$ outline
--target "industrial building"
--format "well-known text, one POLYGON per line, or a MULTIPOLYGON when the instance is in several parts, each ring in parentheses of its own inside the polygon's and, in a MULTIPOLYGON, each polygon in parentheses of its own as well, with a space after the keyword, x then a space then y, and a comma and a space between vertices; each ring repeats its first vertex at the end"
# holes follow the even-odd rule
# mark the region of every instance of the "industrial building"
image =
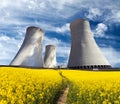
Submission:
POLYGON ((10 64, 10 65, 15 66, 31 67, 43 67, 42 51, 42 42, 44 34, 43 30, 37 27, 31 26, 32 27, 28 27, 26 31, 26 35, 22 45, 15 57, 10 64))
POLYGON ((46 47, 44 61, 44 67, 47 68, 56 68, 57 67, 56 56, 56 47, 53 45, 47 45, 46 47))
POLYGON ((76 19, 78 20, 74 20, 70 25, 71 35, 71 47, 69 59, 68 64, 68 68, 74 68, 85 69, 102 68, 110 68, 111 66, 110 64, 104 56, 96 43, 94 39, 93 35, 91 31, 90 25, 88 21, 84 19, 76 19))

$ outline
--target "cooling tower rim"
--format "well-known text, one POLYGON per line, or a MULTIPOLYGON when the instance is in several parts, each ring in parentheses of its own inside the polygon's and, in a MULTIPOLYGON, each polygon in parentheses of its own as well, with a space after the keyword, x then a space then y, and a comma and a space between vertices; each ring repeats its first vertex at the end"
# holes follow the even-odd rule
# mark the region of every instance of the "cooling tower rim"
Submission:
POLYGON ((34 26, 29 26, 28 28, 27 26, 27 31, 29 31, 36 30, 37 32, 37 30, 43 32, 44 34, 44 32, 41 28, 34 26))
POLYGON ((71 22, 70 24, 70 28, 73 28, 71 27, 76 26, 76 24, 84 23, 88 23, 90 22, 86 19, 82 18, 78 19, 76 19, 71 22))
POLYGON ((46 48, 53 47, 55 48, 57 46, 53 45, 49 44, 50 45, 46 45, 46 48))

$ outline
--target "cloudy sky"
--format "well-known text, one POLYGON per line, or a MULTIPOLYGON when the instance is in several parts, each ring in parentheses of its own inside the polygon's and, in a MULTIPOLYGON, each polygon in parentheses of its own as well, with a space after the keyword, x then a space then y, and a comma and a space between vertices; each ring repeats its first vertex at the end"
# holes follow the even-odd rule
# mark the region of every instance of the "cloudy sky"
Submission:
POLYGON ((45 49, 45 45, 49 44, 53 44, 56 45, 57 49, 57 61, 59 65, 63 64, 66 65, 68 61, 69 54, 71 43, 71 37, 70 33, 69 24, 74 20, 80 18, 84 18, 89 20, 94 37, 98 45, 105 56, 113 67, 120 67, 120 0, 0 0, 0 65, 8 65, 14 57, 17 52, 19 49, 23 41, 25 34, 26 28, 29 26, 37 26, 43 29, 45 32, 43 43, 43 50, 45 49))

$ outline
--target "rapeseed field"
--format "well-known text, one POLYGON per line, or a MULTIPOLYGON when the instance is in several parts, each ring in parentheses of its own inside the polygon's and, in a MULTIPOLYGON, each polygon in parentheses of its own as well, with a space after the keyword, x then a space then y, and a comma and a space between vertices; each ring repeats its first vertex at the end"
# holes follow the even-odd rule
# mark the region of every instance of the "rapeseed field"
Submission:
POLYGON ((4 67, 0 67, 0 104, 56 104, 59 97, 64 90, 66 86, 69 86, 69 90, 67 98, 67 104, 120 104, 120 72, 118 71, 92 71, 72 70, 62 70, 42 69, 38 69, 22 68, 4 67))
POLYGON ((120 71, 83 71, 69 70, 70 71, 66 70, 67 71, 62 71, 62 74, 71 82, 70 85, 70 90, 68 94, 67 104, 120 104, 120 71))
POLYGON ((0 104, 55 104, 57 100, 57 99, 61 93, 65 86, 65 84, 61 76, 60 76, 58 71, 52 70, 36 70, 21 68, 15 68, 5 67, 1 67, 0 70, 0 104))

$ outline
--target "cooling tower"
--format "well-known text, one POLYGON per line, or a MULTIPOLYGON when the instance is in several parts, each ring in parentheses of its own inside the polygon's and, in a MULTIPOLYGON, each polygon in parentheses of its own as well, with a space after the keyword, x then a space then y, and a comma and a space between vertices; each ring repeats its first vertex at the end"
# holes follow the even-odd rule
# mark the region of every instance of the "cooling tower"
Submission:
POLYGON ((46 47, 44 61, 44 67, 49 68, 55 68, 56 66, 56 47, 53 45, 47 45, 46 47))
POLYGON ((25 38, 22 45, 17 54, 13 60, 10 65, 19 66, 23 66, 28 67, 26 66, 33 67, 43 67, 42 52, 42 39, 44 34, 43 30, 37 27, 31 26, 32 27, 28 27, 27 29, 25 38))
POLYGON ((99 48, 98 47, 93 37, 93 35, 91 31, 90 26, 88 21, 83 19, 79 19, 74 21, 70 24, 71 33, 72 37, 71 49, 68 63, 68 67, 71 68, 82 68, 82 69, 86 68, 90 69, 88 68, 107 68, 111 67, 109 63, 103 55, 99 48))

